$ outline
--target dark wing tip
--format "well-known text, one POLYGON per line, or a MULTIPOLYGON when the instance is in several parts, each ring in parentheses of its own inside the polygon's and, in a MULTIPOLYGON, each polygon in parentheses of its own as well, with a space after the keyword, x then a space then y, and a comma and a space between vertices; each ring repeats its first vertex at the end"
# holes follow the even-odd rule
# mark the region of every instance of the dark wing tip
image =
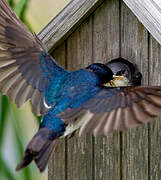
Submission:
POLYGON ((18 164, 15 170, 18 171, 19 171, 25 167, 23 163, 22 162, 18 164))
POLYGON ((18 171, 20 171, 23 167, 22 163, 21 163, 19 164, 18 164, 15 170, 18 171))
POLYGON ((29 164, 30 164, 33 159, 33 155, 30 153, 26 151, 23 158, 19 164, 17 165, 16 170, 17 171, 19 171, 25 167, 29 164))
POLYGON ((24 156, 19 164, 17 165, 16 170, 17 171, 18 171, 29 165, 32 161, 32 160, 35 161, 36 165, 41 173, 42 172, 45 170, 45 169, 48 163, 48 161, 54 148, 56 145, 56 139, 52 137, 55 132, 55 130, 49 130, 46 128, 40 128, 40 129, 37 133, 32 139, 29 143, 25 151, 24 156))

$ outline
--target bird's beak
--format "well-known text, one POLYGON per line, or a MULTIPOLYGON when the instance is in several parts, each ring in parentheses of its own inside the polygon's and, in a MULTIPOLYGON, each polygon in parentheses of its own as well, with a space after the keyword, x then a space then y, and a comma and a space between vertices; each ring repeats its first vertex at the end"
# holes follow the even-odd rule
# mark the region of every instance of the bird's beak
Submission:
POLYGON ((111 86, 114 87, 128 86, 129 80, 124 76, 115 76, 114 74, 113 78, 114 76, 113 80, 110 81, 111 86))
POLYGON ((110 87, 117 87, 128 86, 129 80, 124 76, 117 76, 113 75, 113 79, 108 83, 104 84, 105 86, 110 87))
POLYGON ((113 75, 113 78, 110 82, 111 87, 117 87, 115 83, 117 81, 118 81, 124 77, 122 76, 117 76, 113 75))

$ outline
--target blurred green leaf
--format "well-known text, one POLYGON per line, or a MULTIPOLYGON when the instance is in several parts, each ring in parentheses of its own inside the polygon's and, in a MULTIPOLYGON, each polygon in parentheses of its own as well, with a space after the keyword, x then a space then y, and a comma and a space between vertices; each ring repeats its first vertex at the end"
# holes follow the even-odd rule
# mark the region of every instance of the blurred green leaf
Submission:
MULTIPOLYGON (((7 123, 7 117, 9 110, 9 104, 8 100, 6 96, 2 96, 1 94, 0 99, 0 146, 1 148, 2 146, 2 145, 4 137, 5 126, 7 123)), ((14 177, 4 160, 2 158, 2 150, 0 147, 0 165, 1 164, 0 169, 1 175, 2 173, 9 179, 14 180, 14 177)))
POLYGON ((14 7, 15 3, 14 0, 8 0, 9 5, 12 7, 14 7))
POLYGON ((36 116, 38 124, 39 125, 40 125, 42 118, 42 116, 37 116, 39 117, 36 116))
MULTIPOLYGON (((0 147, 2 147, 2 145, 4 137, 5 126, 7 123, 7 118, 9 111, 12 120, 11 122, 13 125, 14 130, 15 134, 16 140, 15 146, 17 146, 16 148, 19 159, 22 158, 24 151, 22 143, 23 138, 23 134, 20 128, 18 122, 19 124, 18 118, 19 118, 18 114, 19 114, 17 110, 16 111, 14 106, 10 103, 9 102, 7 97, 5 96, 0 96, 0 147)), ((8 2, 12 8, 13 8, 16 13, 25 24, 28 24, 25 18, 25 13, 28 6, 28 0, 19 0, 18 3, 14 0, 8 0, 8 2)), ((6 162, 3 160, 2 155, 2 148, 0 148, 0 175, 3 174, 5 178, 6 178, 9 180, 15 180, 18 178, 14 177, 14 176, 11 169, 7 166, 6 162)), ((22 172, 23 177, 21 177, 21 180, 31 180, 32 178, 31 171, 30 173, 30 168, 25 168, 22 172)), ((31 28, 29 24, 30 30, 31 28)))
POLYGON ((5 175, 5 177, 9 180, 16 180, 16 178, 14 178, 14 176, 9 168, 5 162, 0 155, 0 162, 1 164, 0 169, 0 173, 5 175))
POLYGON ((28 7, 28 2, 30 1, 26 0, 19 0, 19 2, 15 5, 14 10, 14 11, 19 17, 23 22, 29 29, 31 32, 32 30, 31 25, 29 23, 26 19, 25 14, 26 16, 26 11, 28 7))
MULTIPOLYGON (((20 159, 21 157, 22 159, 24 152, 24 147, 23 149, 22 139, 24 139, 24 135, 19 126, 19 122, 21 121, 18 121, 19 117, 19 114, 17 109, 12 103, 10 110, 13 122, 13 125, 16 138, 17 149, 17 153, 20 159)), ((31 179, 31 175, 30 168, 28 167, 22 170, 23 174, 25 180, 29 180, 31 179)))
MULTIPOLYGON (((5 124, 7 123, 7 117, 9 109, 9 104, 8 100, 6 96, 2 96, 1 94, 0 101, 1 99, 0 108, 0 147, 1 147, 3 140, 3 136, 5 128, 5 124)), ((1 152, 1 148, 0 150, 1 152)))
POLYGON ((14 10, 16 14, 20 17, 24 16, 23 15, 23 10, 24 12, 27 7, 28 1, 26 0, 19 0, 19 2, 15 5, 14 10))

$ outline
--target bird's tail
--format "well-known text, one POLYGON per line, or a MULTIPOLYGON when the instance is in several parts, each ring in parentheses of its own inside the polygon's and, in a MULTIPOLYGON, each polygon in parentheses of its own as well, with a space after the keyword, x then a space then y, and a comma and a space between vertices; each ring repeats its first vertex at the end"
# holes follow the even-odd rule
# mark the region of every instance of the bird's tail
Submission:
POLYGON ((29 143, 26 148, 25 152, 21 162, 18 165, 16 169, 16 171, 18 171, 30 164, 32 161, 33 160, 34 160, 36 164, 40 171, 40 172, 44 171, 46 167, 50 156, 57 143, 57 139, 59 136, 54 130, 50 130, 46 128, 40 128, 39 130, 29 143))

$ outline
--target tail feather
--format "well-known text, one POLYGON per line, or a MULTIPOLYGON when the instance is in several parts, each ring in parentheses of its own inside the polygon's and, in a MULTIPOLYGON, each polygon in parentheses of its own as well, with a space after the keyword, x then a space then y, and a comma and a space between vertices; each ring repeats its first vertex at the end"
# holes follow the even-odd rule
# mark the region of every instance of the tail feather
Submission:
POLYGON ((32 161, 33 160, 34 160, 36 164, 40 171, 41 172, 43 172, 44 171, 46 167, 50 156, 57 143, 57 139, 55 139, 59 136, 54 135, 57 133, 53 130, 49 130, 46 128, 41 128, 38 132, 32 139, 28 145, 24 153, 24 156, 22 160, 18 165, 16 169, 16 171, 18 171, 30 164, 32 161))
POLYGON ((36 164, 40 171, 41 172, 43 172, 46 167, 49 160, 51 153, 52 155, 53 150, 57 143, 57 140, 55 140, 51 143, 53 144, 51 144, 46 148, 45 152, 43 151, 39 154, 37 154, 39 155, 34 158, 36 159, 34 159, 36 164))

